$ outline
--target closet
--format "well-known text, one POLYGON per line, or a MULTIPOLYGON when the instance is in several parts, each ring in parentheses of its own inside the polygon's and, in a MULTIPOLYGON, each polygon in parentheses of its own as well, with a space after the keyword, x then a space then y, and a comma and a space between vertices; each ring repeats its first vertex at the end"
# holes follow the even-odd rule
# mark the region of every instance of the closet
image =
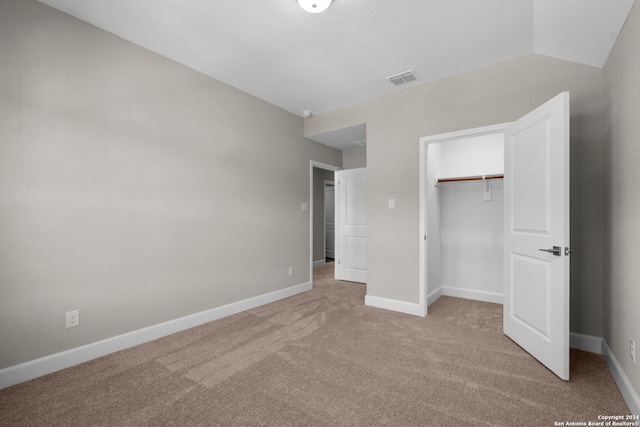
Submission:
POLYGON ((502 303, 503 295, 504 187, 503 183, 504 163, 504 135, 502 131, 492 133, 459 138, 428 144, 427 149, 427 207, 428 264, 429 304, 440 296, 445 295, 498 303, 502 303))
POLYGON ((503 332, 565 381, 569 378, 569 335, 570 242, 570 92, 563 92, 511 123, 423 137, 420 141, 420 276, 419 310, 426 315, 428 306, 442 295, 446 295, 499 303, 503 303, 503 332))

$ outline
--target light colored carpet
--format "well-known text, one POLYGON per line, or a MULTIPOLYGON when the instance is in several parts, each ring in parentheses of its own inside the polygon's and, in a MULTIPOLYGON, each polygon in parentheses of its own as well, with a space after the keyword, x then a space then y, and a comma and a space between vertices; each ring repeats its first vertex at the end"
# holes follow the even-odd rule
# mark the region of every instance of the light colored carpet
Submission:
POLYGON ((428 318, 421 318, 364 306, 365 285, 333 281, 333 263, 315 269, 313 291, 214 322, 0 391, 0 425, 5 426, 308 426, 553 426, 555 421, 597 421, 597 415, 629 414, 628 410, 601 356, 572 350, 571 381, 563 382, 502 334, 502 309, 500 305, 447 297, 442 297, 431 306, 428 318))

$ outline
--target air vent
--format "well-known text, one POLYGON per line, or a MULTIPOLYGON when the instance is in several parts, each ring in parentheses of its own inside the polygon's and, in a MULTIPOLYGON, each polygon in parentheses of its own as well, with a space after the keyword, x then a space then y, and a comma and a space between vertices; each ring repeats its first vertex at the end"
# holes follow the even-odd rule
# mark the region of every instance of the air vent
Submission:
POLYGON ((413 70, 409 70, 404 72, 387 77, 387 79, 391 81, 394 85, 399 85, 411 82, 418 80, 417 76, 413 70))

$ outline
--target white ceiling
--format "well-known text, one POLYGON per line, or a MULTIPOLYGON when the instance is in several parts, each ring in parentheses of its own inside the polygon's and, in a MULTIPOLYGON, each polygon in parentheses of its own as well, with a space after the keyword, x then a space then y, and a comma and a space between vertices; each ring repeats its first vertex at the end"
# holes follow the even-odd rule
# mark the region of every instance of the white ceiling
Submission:
POLYGON ((597 67, 603 66, 635 0, 334 0, 328 10, 319 14, 305 13, 294 0, 39 0, 42 2, 157 53, 167 57, 298 115, 307 109, 316 114, 423 83, 531 53, 539 53, 597 67), (414 70, 421 80, 395 87, 385 78, 410 69, 414 70))

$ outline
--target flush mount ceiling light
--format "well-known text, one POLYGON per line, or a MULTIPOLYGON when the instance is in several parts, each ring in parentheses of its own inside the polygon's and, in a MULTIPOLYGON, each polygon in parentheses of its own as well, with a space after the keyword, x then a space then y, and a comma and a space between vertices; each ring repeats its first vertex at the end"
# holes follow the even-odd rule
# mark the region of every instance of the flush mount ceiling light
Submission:
POLYGON ((310 13, 320 13, 324 11, 328 8, 332 1, 333 0, 297 0, 301 8, 310 13))

